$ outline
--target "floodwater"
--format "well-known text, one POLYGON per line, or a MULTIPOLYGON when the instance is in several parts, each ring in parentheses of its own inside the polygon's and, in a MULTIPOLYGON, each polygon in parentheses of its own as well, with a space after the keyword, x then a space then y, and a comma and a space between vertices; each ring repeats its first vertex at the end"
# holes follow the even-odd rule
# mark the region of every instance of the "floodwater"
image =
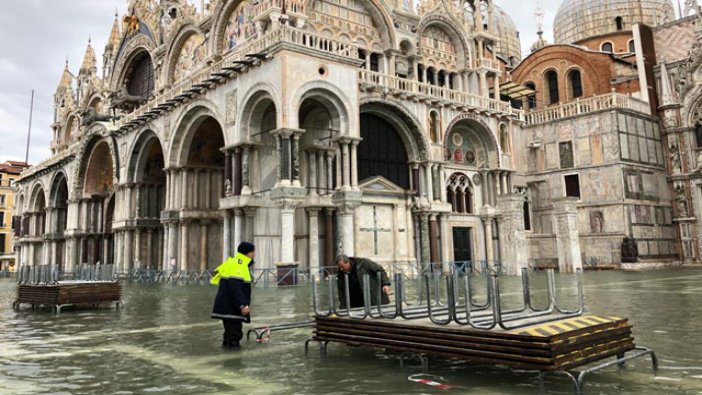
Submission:
MULTIPOLYGON (((460 388, 442 390, 408 380, 408 376, 420 372, 411 366, 401 369, 395 356, 378 351, 330 344, 326 358, 321 358, 315 347, 307 358, 302 347, 313 328, 305 328, 273 333, 269 343, 244 342, 241 352, 221 350, 221 323, 209 318, 215 287, 201 285, 125 284, 123 309, 66 309, 58 316, 48 310, 33 312, 25 307, 19 312, 12 311, 11 304, 16 291, 14 280, 0 279, 0 394, 402 394, 537 394, 538 386, 535 374, 430 360, 430 372, 438 380, 460 388)), ((654 348, 661 362, 657 376, 652 374, 648 358, 632 361, 622 370, 612 367, 587 377, 585 390, 586 394, 702 394, 702 270, 685 269, 641 272, 585 272, 584 279, 587 311, 591 313, 628 317, 633 324, 637 344, 654 348)), ((254 289, 252 312, 255 326, 299 321, 311 318, 310 288, 306 287, 286 288, 254 289)), ((546 394, 573 394, 573 387, 565 377, 549 376, 546 381, 546 394)), ((506 283, 502 293, 511 293, 506 283)), ((568 285, 562 280, 558 288, 568 285)))

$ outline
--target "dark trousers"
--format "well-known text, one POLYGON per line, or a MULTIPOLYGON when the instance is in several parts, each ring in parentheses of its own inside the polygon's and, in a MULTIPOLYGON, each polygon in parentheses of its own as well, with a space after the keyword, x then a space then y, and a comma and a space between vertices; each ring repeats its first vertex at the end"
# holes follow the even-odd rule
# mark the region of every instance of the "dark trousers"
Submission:
POLYGON ((242 321, 238 320, 228 319, 223 319, 222 321, 224 326, 223 343, 224 346, 238 346, 240 341, 243 336, 242 325, 242 321))

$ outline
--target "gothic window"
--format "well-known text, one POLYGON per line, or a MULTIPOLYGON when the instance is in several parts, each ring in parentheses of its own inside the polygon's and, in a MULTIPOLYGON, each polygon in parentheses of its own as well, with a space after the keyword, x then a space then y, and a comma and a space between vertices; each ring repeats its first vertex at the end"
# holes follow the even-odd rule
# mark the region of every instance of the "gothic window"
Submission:
POLYGON ((147 98, 152 94, 155 85, 154 68, 150 55, 146 52, 142 52, 132 60, 126 79, 127 90, 130 95, 141 96, 139 97, 147 98))
POLYGON ((363 140, 359 145, 357 154, 358 162, 358 171, 359 181, 375 176, 381 176, 402 188, 410 190, 408 158, 404 143, 393 126, 383 119, 373 114, 363 113, 360 118, 361 122, 361 136, 363 140))
POLYGON ((555 70, 551 70, 546 73, 545 78, 546 84, 548 88, 548 92, 549 96, 548 99, 549 104, 555 104, 559 102, 560 98, 559 97, 558 76, 555 70))
POLYGON ((472 185, 469 179, 465 174, 455 173, 450 178, 446 188, 448 201, 452 206, 452 210, 454 213, 465 214, 473 214, 474 212, 473 192, 472 185))
POLYGON ((569 72, 568 77, 569 82, 570 86, 571 96, 572 99, 578 98, 583 96, 582 78, 580 70, 574 69, 569 72))
POLYGON ((570 168, 574 167, 573 152, 572 141, 563 142, 559 143, 560 167, 563 168, 570 168))
POLYGON ((616 30, 619 31, 623 30, 623 24, 624 26, 623 19, 620 15, 615 18, 615 22, 616 30))
POLYGON ((602 52, 613 53, 613 44, 609 42, 605 42, 607 43, 603 43, 601 47, 602 52))
POLYGON ((579 181, 579 176, 576 174, 572 175, 568 175, 564 176, 566 195, 568 197, 574 197, 581 198, 580 190, 579 181))
POLYGON ((628 43, 628 48, 630 53, 634 53, 635 51, 635 44, 634 40, 630 40, 628 43))

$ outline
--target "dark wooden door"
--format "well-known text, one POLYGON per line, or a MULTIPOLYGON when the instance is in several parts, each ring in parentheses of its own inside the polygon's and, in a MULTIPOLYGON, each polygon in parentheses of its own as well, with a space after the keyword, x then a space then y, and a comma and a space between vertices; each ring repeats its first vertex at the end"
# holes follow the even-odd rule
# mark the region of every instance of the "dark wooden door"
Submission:
POLYGON ((453 232, 454 261, 459 262, 463 262, 472 261, 472 251, 471 228, 462 228, 454 227, 453 232))
POLYGON ((358 174, 359 182, 374 176, 382 176, 402 188, 408 190, 410 189, 408 158, 404 143, 392 125, 385 120, 373 114, 363 113, 360 118, 361 124, 361 136, 363 140, 359 144, 357 156, 358 160, 358 174))

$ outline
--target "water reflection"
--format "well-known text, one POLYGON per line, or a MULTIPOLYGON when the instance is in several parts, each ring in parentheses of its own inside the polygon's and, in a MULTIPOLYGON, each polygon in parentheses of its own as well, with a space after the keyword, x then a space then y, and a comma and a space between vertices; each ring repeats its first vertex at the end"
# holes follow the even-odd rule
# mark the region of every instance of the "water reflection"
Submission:
MULTIPOLYGON (((59 317, 50 312, 12 311, 10 307, 15 293, 15 284, 3 278, 0 282, 0 394, 136 394, 153 393, 186 394, 240 393, 261 394, 410 394, 433 393, 433 389, 407 380, 414 370, 401 370, 395 357, 376 350, 330 345, 327 359, 322 359, 313 352, 308 359, 303 356, 303 342, 312 333, 310 328, 273 333, 270 343, 245 343, 240 353, 225 352, 220 347, 221 323, 209 318, 215 288, 207 286, 177 286, 154 284, 125 285, 123 310, 66 310, 59 317)), ((698 334, 702 327, 702 270, 678 270, 634 273, 614 272, 587 272, 584 277, 587 309, 591 313, 629 317, 634 326, 636 343, 654 348, 660 357, 661 369, 657 377, 651 375, 648 360, 633 361, 624 371, 610 369, 590 376, 586 388, 587 393, 660 394, 699 394, 702 390, 702 350, 698 334)), ((451 384, 466 388, 443 392, 467 394, 532 394, 537 392, 535 375, 527 372, 508 373, 499 368, 479 368, 438 360, 430 363, 431 372, 442 376, 451 384)), ((255 289, 252 313, 255 326, 305 320, 310 317, 311 305, 309 288, 255 289)), ((572 394, 572 387, 564 378, 548 377, 547 394, 572 394)), ((505 284, 508 296, 505 306, 518 303, 520 292, 511 294, 505 284)), ((545 304, 544 294, 535 294, 535 305, 545 304)), ((531 284, 536 288, 544 283, 538 274, 531 284)), ((559 293, 574 295, 573 289, 559 289, 559 293)), ((559 288, 568 286, 567 279, 560 279, 559 288)))

